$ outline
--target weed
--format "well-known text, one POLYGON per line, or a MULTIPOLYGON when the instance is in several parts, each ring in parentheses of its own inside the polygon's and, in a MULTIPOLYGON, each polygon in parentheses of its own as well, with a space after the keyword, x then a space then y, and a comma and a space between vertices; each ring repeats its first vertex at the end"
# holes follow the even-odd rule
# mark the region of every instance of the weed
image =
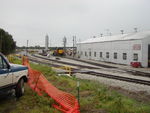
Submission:
MULTIPOLYGON (((77 93, 76 87, 77 89, 76 82, 79 81, 80 83, 80 109, 81 113, 97 113, 101 111, 105 113, 150 113, 150 103, 144 104, 136 101, 136 100, 126 97, 115 91, 110 90, 110 89, 103 85, 97 82, 94 81, 76 79, 75 77, 57 76, 56 72, 53 71, 52 68, 44 65, 31 63, 31 67, 34 69, 41 71, 52 84, 58 88, 64 91, 71 93, 76 97, 77 93)), ((59 113, 59 111, 58 111, 52 107, 52 103, 54 105, 55 101, 45 94, 43 95, 45 96, 39 96, 35 93, 27 86, 26 87, 26 92, 24 96, 19 99, 19 101, 14 102, 12 107, 10 107, 11 111, 11 113, 48 113, 46 112, 55 113, 59 113)), ((10 113, 10 110, 6 107, 11 106, 13 99, 12 100, 8 100, 5 102, 0 103, 0 112, 3 113, 10 113), (7 112, 4 111, 9 111, 7 112)), ((14 62, 18 63, 22 63, 16 59, 15 59, 14 62)))

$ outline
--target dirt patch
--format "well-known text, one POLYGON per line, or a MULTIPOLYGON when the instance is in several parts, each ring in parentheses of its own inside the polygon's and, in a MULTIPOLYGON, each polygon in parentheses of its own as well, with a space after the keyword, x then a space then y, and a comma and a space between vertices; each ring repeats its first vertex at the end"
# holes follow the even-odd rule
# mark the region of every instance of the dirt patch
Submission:
POLYGON ((91 110, 83 111, 83 113, 109 113, 104 110, 100 109, 98 110, 91 110))
POLYGON ((141 102, 147 103, 150 102, 150 94, 149 94, 145 91, 138 91, 134 92, 124 89, 120 87, 117 87, 109 86, 110 91, 111 90, 115 90, 120 93, 131 98, 133 98, 138 101, 141 102))
POLYGON ((81 93, 80 91, 80 96, 86 97, 92 94, 94 92, 92 91, 82 91, 81 93))
POLYGON ((102 109, 97 109, 93 108, 93 105, 91 104, 87 104, 82 107, 81 108, 80 112, 83 113, 108 113, 106 110, 102 109))
POLYGON ((109 113, 107 111, 102 109, 97 109, 99 110, 92 110, 88 112, 85 113, 109 113))

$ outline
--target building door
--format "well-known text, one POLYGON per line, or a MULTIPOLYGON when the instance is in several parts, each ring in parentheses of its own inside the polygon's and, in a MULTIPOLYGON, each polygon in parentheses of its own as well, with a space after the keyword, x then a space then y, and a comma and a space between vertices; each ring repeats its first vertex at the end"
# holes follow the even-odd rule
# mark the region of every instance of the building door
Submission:
POLYGON ((150 67, 150 45, 148 45, 148 67, 150 67))

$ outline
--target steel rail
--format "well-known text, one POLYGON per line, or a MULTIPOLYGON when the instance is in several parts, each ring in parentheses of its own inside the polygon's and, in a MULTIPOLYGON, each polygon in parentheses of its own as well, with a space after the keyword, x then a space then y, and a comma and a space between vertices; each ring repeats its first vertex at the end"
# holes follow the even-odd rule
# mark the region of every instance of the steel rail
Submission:
POLYGON ((75 58, 65 57, 66 58, 73 60, 74 60, 86 63, 96 66, 100 66, 106 68, 117 68, 117 69, 125 71, 132 74, 133 75, 145 77, 149 77, 150 79, 150 73, 144 72, 139 71, 135 70, 123 69, 118 67, 110 66, 104 64, 100 64, 95 62, 92 62, 85 60, 75 58))
POLYGON ((118 67, 110 66, 102 64, 91 62, 79 59, 73 58, 68 58, 76 61, 79 61, 85 63, 90 64, 94 66, 99 66, 99 68, 96 68, 91 66, 87 66, 76 64, 66 62, 62 61, 55 60, 47 58, 45 58, 41 56, 32 55, 35 57, 42 58, 43 59, 52 61, 65 64, 70 65, 78 66, 78 67, 82 68, 97 69, 103 69, 100 67, 107 68, 115 68, 121 70, 122 70, 135 76, 147 77, 150 78, 150 73, 143 72, 134 70, 122 69, 118 67))
POLYGON ((94 76, 98 76, 107 78, 119 80, 129 82, 141 84, 150 86, 150 81, 138 79, 126 77, 119 76, 108 74, 101 73, 92 71, 90 72, 85 72, 85 74, 89 74, 94 76))
POLYGON ((51 59, 42 57, 40 56, 32 55, 32 56, 46 60, 52 61, 55 62, 64 64, 69 65, 76 66, 82 68, 96 69, 102 69, 100 67, 98 68, 92 66, 88 66, 77 64, 67 62, 56 60, 51 59))
MULTIPOLYGON (((71 69, 73 69, 72 73, 78 73, 91 75, 96 76, 103 77, 107 78, 112 79, 123 81, 134 83, 146 85, 150 86, 150 81, 138 79, 126 77, 118 76, 110 74, 106 74, 98 72, 90 71, 80 71, 79 69, 73 68, 71 69)), ((33 62, 44 64, 49 65, 47 66, 59 67, 62 65, 54 64, 53 64, 46 62, 40 60, 40 61, 36 59, 34 59, 29 57, 29 60, 33 62)))

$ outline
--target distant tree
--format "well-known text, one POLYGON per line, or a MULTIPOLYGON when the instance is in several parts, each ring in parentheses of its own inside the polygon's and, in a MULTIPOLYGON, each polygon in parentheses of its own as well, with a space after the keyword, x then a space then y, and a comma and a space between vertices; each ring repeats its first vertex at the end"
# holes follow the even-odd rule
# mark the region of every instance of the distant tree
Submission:
POLYGON ((40 49, 41 48, 40 45, 36 45, 35 48, 36 49, 40 49))
POLYGON ((1 52, 6 55, 7 55, 14 52, 16 48, 16 43, 13 39, 12 35, 11 35, 7 32, 0 28, 0 52, 1 52))

